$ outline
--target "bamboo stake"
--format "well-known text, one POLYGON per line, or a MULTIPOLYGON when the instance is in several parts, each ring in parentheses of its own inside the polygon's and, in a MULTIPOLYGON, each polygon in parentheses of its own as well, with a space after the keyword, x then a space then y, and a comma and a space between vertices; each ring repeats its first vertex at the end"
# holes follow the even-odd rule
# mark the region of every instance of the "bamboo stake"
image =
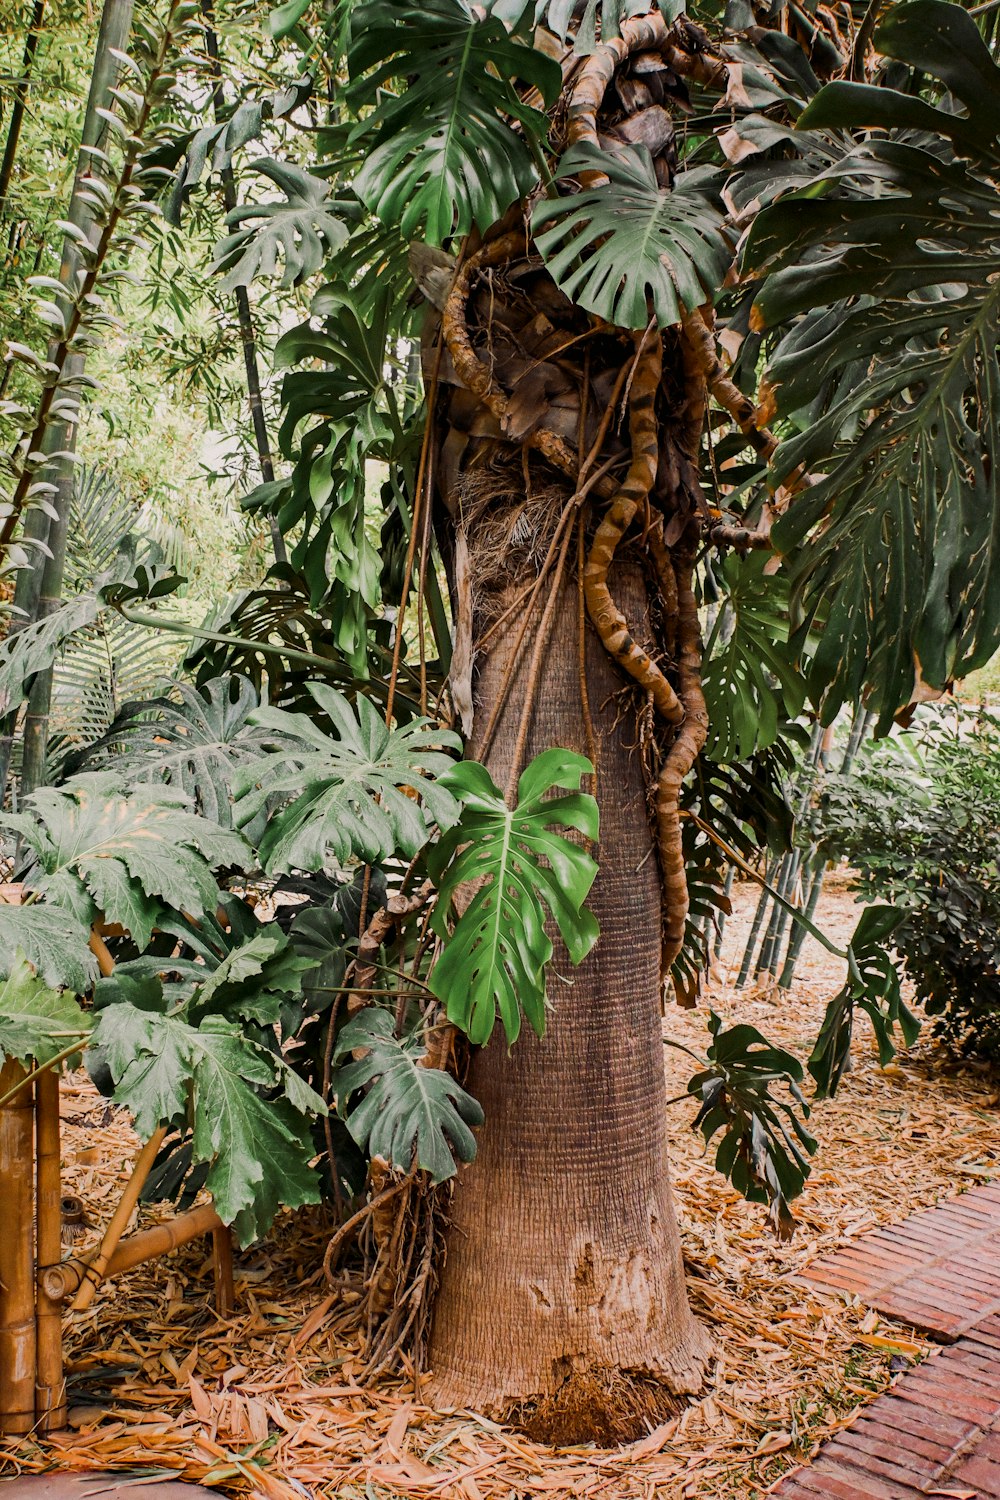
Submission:
POLYGON ((61 1218, 59 1075, 54 1069, 38 1075, 35 1086, 36 1128, 36 1255, 38 1270, 38 1285, 36 1295, 36 1350, 35 1411, 38 1430, 44 1433, 65 1426, 67 1411, 63 1365, 61 1304, 46 1295, 42 1278, 45 1269, 58 1264, 62 1255, 61 1218))
MULTIPOLYGON (((36 1346, 33 1238, 33 1117, 32 1086, 28 1084, 0 1110, 0 1199, 6 1224, 0 1238, 0 1434, 23 1434, 31 1431, 35 1421, 35 1380, 36 1346)), ((18 1062, 9 1059, 0 1070, 0 1096, 14 1088, 27 1074, 18 1062)))
POLYGON ((232 1233, 229 1227, 221 1226, 212 1230, 216 1312, 222 1318, 232 1317, 235 1310, 235 1283, 234 1278, 232 1233))
MULTIPOLYGON (((133 1269, 137 1266, 160 1258, 206 1234, 215 1233, 224 1226, 212 1204, 203 1204, 166 1222, 123 1238, 109 1260, 104 1275, 105 1280, 133 1269)), ((46 1295, 55 1302, 63 1302, 74 1295, 90 1270, 91 1257, 70 1257, 40 1273, 46 1295)))
POLYGON ((82 1283, 72 1304, 72 1311, 84 1311, 90 1306, 98 1286, 105 1276, 109 1262, 118 1245, 167 1132, 167 1127, 160 1127, 143 1147, 135 1163, 131 1176, 116 1210, 106 1230, 97 1254, 87 1266, 82 1283))

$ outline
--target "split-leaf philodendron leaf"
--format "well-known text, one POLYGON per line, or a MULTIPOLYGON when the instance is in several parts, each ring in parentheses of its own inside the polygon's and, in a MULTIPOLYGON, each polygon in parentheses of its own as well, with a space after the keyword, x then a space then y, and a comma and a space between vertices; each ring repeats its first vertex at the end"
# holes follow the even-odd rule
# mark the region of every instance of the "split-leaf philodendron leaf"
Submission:
POLYGON ((455 1160, 470 1161, 475 1155, 476 1143, 470 1127, 483 1124, 483 1110, 448 1072, 421 1063, 427 1052, 420 1037, 395 1038, 393 1016, 384 1009, 369 1007, 360 1012, 338 1035, 335 1058, 342 1061, 352 1052, 363 1053, 357 1060, 344 1062, 334 1073, 332 1085, 352 1136, 371 1156, 380 1156, 405 1173, 416 1166, 427 1172, 436 1184, 455 1174, 455 1160), (364 1088, 365 1094, 352 1106, 351 1097, 364 1088))
POLYGON ((446 773, 442 782, 462 803, 461 818, 429 852, 428 864, 440 892, 433 922, 444 949, 431 975, 431 988, 446 1006, 448 1018, 478 1044, 487 1042, 499 1014, 509 1043, 519 1035, 522 1011, 539 1036, 545 1026, 545 970, 554 950, 544 926, 547 912, 553 918, 574 964, 580 963, 598 939, 597 922, 584 905, 598 868, 586 850, 555 829, 573 829, 591 841, 598 837, 598 809, 594 798, 575 789, 592 768, 584 756, 554 748, 537 756, 519 777, 516 806, 509 807, 484 766, 462 761, 446 773), (479 883, 467 905, 463 905, 463 886, 479 883), (452 927, 447 913, 453 901, 460 912, 452 927), (548 796, 557 787, 570 789, 561 796, 548 796))

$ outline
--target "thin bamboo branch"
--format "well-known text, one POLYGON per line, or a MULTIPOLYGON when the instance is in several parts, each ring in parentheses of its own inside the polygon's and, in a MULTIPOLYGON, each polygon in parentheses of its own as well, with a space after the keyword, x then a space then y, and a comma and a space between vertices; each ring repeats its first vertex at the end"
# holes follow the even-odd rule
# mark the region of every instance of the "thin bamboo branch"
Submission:
MULTIPOLYGON (((6 1222, 0 1238, 0 1435, 30 1433, 35 1423, 36 1328, 35 1323, 33 1233, 33 1105, 31 1084, 21 1087, 0 1111, 0 1200, 6 1222)), ((0 1093, 6 1094, 25 1082, 25 1070, 13 1059, 0 1067, 0 1093)))
MULTIPOLYGON (((166 1222, 123 1238, 109 1260, 104 1279, 109 1279, 150 1261, 158 1259, 202 1236, 214 1233, 223 1227, 217 1212, 212 1204, 203 1204, 166 1222)), ((83 1256, 69 1258, 39 1273, 39 1279, 48 1297, 61 1303, 75 1294, 86 1276, 92 1257, 83 1256)))
POLYGON ((167 1132, 167 1127, 161 1126, 144 1145, 136 1161, 129 1181, 103 1237, 97 1253, 88 1265, 81 1285, 72 1305, 72 1311, 85 1311, 92 1301, 98 1286, 105 1276, 112 1256, 118 1245, 167 1132))
MULTIPOLYGON (((268 484, 274 480, 274 470, 264 411, 253 320, 247 287, 237 286, 235 295, 244 359, 248 400, 262 479, 268 484)), ((212 0, 202 0, 202 13, 205 19, 205 40, 213 79, 212 96, 213 114, 217 125, 222 121, 225 107, 222 70, 218 36, 214 29, 212 0)), ((225 166, 220 172, 223 202, 228 215, 238 206, 235 181, 231 166, 225 166)), ((287 564, 287 551, 277 518, 272 515, 269 522, 275 561, 279 564, 287 564)))

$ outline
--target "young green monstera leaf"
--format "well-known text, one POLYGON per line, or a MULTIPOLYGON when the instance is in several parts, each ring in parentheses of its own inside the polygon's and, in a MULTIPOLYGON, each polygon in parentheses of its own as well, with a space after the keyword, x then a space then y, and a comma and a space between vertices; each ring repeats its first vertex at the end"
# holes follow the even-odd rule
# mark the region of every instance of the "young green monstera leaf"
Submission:
POLYGON ((516 805, 511 809, 484 766, 467 760, 447 772, 441 781, 462 803, 461 817, 431 850, 427 863, 440 892, 433 925, 443 942, 443 952, 431 975, 431 988, 445 1005, 449 1019, 479 1045, 488 1041, 498 1014, 510 1044, 519 1036, 522 1011, 539 1037, 545 1027, 545 971, 554 949, 545 927, 546 915, 552 917, 575 965, 581 962, 598 938, 598 923, 584 905, 598 870, 590 853, 559 830, 571 829, 594 841, 598 836, 598 809, 594 798, 578 790, 582 776, 593 771, 587 758, 556 747, 537 756, 519 777, 516 805), (478 888, 453 922, 449 906, 473 881, 478 888), (555 788, 565 788, 561 796, 549 796, 555 788))

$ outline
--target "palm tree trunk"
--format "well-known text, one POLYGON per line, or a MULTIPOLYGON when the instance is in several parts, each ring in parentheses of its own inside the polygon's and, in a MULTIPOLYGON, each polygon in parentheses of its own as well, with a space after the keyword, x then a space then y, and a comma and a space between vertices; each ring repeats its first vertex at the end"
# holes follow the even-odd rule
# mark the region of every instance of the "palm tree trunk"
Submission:
MULTIPOLYGON (((601 813, 600 872, 589 902, 601 925, 601 938, 589 958, 574 970, 557 941, 549 982, 550 1015, 544 1040, 523 1035, 509 1052, 500 1030, 473 1059, 469 1086, 486 1111, 477 1160, 459 1177, 429 1357, 439 1403, 515 1414, 540 1439, 620 1441, 640 1434, 699 1388, 710 1341, 689 1310, 669 1175, 660 996, 660 878, 647 809, 647 777, 631 719, 616 699, 626 681, 588 626, 584 668, 598 746, 598 797, 601 813)), ((554 744, 588 754, 578 660, 580 622, 576 580, 562 587, 541 672, 524 759, 554 744)), ((529 674, 530 649, 522 651, 487 762, 499 786, 507 781, 529 674)), ((469 752, 478 755, 483 725, 497 700, 517 635, 517 619, 504 635, 494 638, 477 679, 477 726, 469 752)), ((638 567, 618 564, 613 589, 629 619, 649 632, 646 588, 638 567)))

